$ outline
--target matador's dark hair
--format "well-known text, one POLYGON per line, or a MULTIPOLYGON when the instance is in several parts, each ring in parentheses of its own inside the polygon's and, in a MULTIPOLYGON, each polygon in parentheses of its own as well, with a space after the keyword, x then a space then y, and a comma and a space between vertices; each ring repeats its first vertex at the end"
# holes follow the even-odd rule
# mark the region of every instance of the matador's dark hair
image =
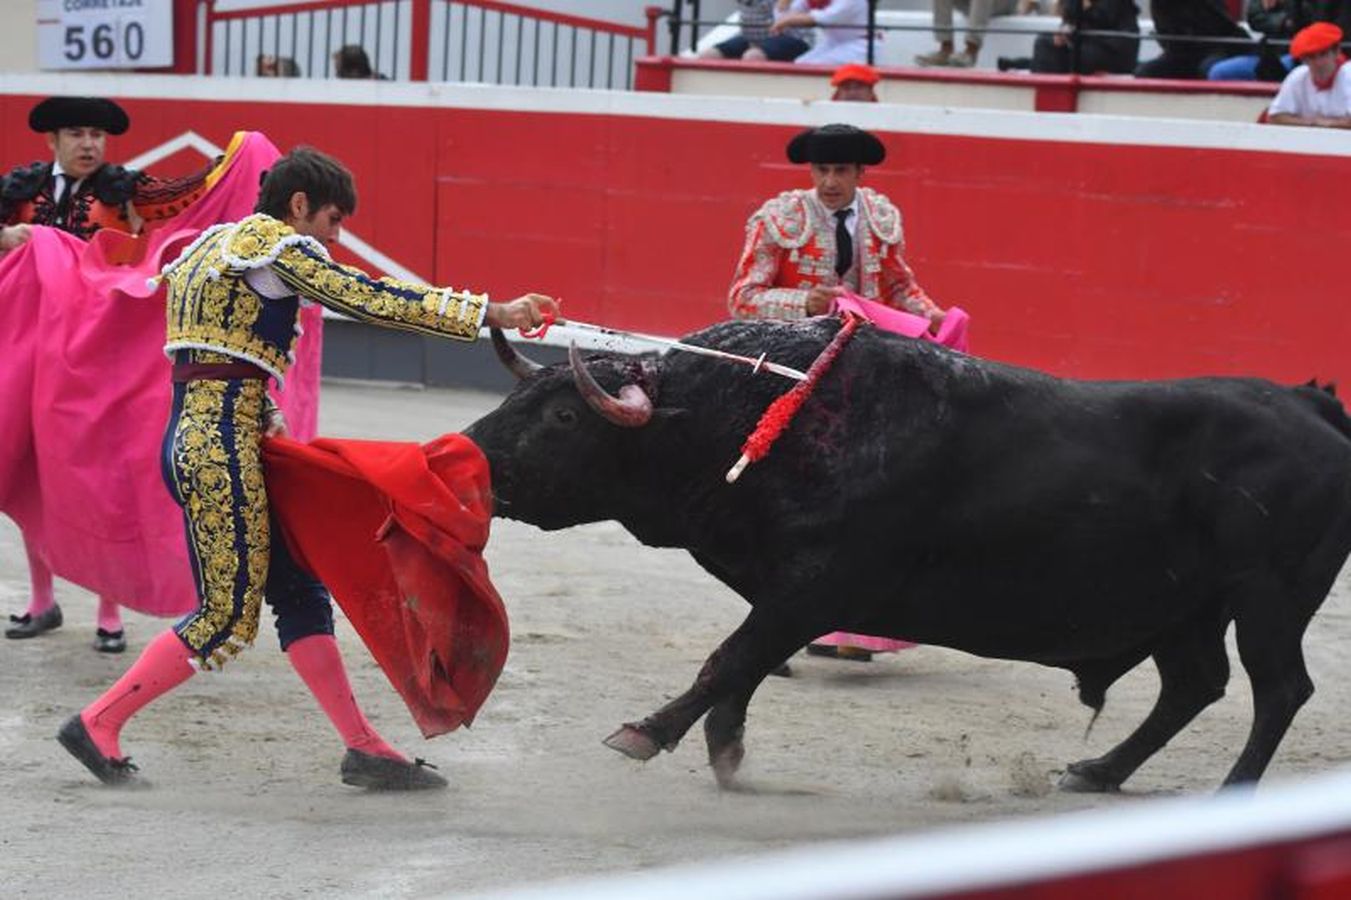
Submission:
POLYGON ((356 191, 351 173, 341 162, 311 147, 299 145, 277 161, 262 177, 259 196, 254 211, 282 220, 288 216, 290 197, 299 190, 305 194, 312 214, 328 204, 334 204, 345 216, 354 213, 357 205, 356 191))

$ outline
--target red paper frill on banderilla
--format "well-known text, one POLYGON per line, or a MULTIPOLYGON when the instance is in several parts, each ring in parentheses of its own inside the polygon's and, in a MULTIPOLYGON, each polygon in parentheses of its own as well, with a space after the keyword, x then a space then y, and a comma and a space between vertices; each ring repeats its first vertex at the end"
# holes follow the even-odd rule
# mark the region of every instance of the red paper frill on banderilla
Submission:
POLYGON ((285 439, 269 439, 264 446, 268 493, 296 561, 324 582, 428 738, 471 722, 496 682, 508 655, 509 631, 505 607, 490 580, 482 552, 488 537, 492 505, 488 463, 476 445, 460 435, 446 435, 427 444, 321 439, 305 444, 285 439))

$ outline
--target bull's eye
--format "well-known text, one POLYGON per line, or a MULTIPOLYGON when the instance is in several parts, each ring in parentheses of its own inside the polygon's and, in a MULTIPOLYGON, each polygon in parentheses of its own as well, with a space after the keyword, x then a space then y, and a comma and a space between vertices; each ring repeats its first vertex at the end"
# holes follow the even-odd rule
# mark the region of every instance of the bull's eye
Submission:
POLYGON ((568 407, 558 407, 552 410, 552 416, 555 422, 562 425, 573 425, 577 420, 577 415, 576 411, 568 407))

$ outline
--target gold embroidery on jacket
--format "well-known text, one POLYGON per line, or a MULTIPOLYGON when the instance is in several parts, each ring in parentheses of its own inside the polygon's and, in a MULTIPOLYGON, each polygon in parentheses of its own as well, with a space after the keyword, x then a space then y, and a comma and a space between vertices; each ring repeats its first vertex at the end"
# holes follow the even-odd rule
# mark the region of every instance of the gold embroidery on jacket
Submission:
POLYGON ((466 340, 475 340, 488 302, 486 295, 427 286, 387 278, 374 279, 359 270, 333 262, 322 245, 267 215, 253 215, 235 224, 209 230, 163 271, 169 287, 167 349, 209 348, 253 361, 281 379, 290 363, 295 334, 264 336, 255 331, 267 302, 244 279, 248 271, 266 266, 298 295, 359 319, 387 324, 402 329, 466 340))

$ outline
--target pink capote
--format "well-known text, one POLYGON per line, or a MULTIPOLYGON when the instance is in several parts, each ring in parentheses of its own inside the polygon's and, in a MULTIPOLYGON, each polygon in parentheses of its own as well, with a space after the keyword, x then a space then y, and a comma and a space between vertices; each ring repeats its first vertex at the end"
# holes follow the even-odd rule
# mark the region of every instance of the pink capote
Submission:
MULTIPOLYGON (((280 154, 261 133, 238 133, 208 182, 208 191, 180 215, 149 227, 140 237, 103 229, 88 244, 54 228, 34 227, 31 241, 0 258, 0 495, 0 511, 17 521, 29 542, 55 574, 139 612, 163 616, 183 614, 195 608, 197 598, 187 558, 182 514, 161 479, 160 445, 171 402, 170 364, 162 350, 165 339, 165 289, 146 282, 208 226, 240 219, 253 211, 261 174, 280 154)), ((301 315, 305 333, 297 346, 297 361, 278 400, 297 439, 309 439, 316 431, 321 339, 320 308, 311 306, 301 315)))
MULTIPOLYGON (((837 314, 847 311, 855 313, 867 319, 880 328, 914 338, 926 339, 963 352, 968 352, 967 333, 971 317, 959 307, 949 307, 937 334, 929 332, 929 321, 925 318, 902 311, 851 293, 845 293, 837 298, 831 312, 837 314)), ((915 646, 912 642, 845 632, 835 632, 816 639, 813 643, 834 646, 852 646, 875 652, 892 652, 915 646)))
POLYGON ((853 293, 845 293, 837 297, 831 311, 832 315, 850 311, 861 316, 880 328, 909 337, 925 339, 962 352, 968 352, 967 333, 971 317, 959 307, 949 307, 936 335, 930 332, 928 319, 872 301, 853 293))

